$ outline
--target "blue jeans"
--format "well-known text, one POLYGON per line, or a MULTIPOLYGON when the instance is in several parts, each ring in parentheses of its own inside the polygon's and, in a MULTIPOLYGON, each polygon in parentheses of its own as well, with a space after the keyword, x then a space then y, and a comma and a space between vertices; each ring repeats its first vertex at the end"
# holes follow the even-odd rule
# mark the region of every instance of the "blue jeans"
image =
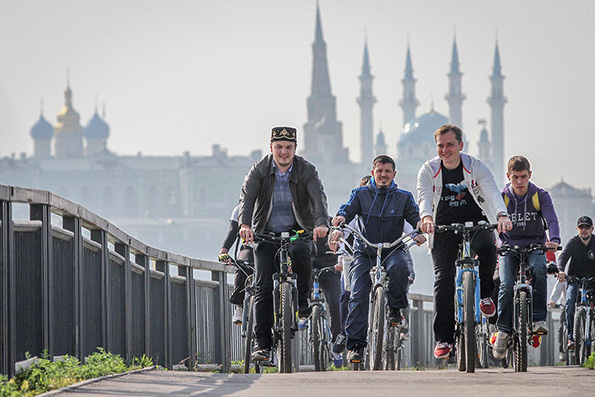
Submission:
MULTIPOLYGON (((355 345, 366 346, 370 295, 372 285, 370 270, 376 265, 376 258, 357 252, 350 267, 351 294, 345 330, 347 338, 346 346, 350 351, 355 345)), ((384 263, 389 279, 389 285, 387 293, 388 307, 393 308, 403 309, 408 307, 407 293, 409 270, 407 264, 404 251, 399 249, 392 252, 384 263)))
MULTIPOLYGON (((501 282, 498 297, 498 314, 497 329, 508 334, 512 333, 512 325, 514 309, 513 302, 514 288, 517 278, 519 263, 519 259, 517 255, 508 254, 500 256, 499 261, 499 273, 501 282)), ((545 254, 537 252, 531 252, 527 258, 532 270, 532 279, 531 283, 533 291, 533 321, 545 321, 547 317, 547 275, 546 258, 545 254)))
POLYGON ((578 283, 575 282, 567 284, 566 296, 565 307, 566 323, 568 335, 568 340, 574 340, 573 335, 574 320, 576 303, 578 292, 578 283))

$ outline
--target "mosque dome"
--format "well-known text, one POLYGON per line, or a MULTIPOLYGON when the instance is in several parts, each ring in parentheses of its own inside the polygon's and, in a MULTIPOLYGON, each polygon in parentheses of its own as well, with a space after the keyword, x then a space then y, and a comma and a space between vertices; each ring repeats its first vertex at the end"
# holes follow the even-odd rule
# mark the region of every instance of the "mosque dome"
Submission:
POLYGON ((84 129, 83 132, 84 137, 88 139, 106 139, 109 135, 109 131, 110 129, 107 123, 101 119, 96 110, 93 116, 84 129))
POLYGON ((449 121, 447 117, 441 114, 436 112, 433 109, 428 112, 408 122, 404 127, 398 143, 400 145, 412 144, 414 146, 418 146, 426 142, 434 144, 434 132, 441 126, 448 123, 449 121))
POLYGON ((39 119, 31 129, 30 131, 31 135, 34 139, 50 139, 53 137, 54 129, 52 125, 41 115, 39 119))

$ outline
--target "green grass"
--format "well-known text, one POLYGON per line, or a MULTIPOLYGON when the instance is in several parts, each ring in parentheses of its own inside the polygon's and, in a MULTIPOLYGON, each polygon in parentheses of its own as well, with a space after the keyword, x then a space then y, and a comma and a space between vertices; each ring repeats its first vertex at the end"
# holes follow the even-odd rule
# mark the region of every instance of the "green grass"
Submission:
POLYGON ((32 396, 67 386, 85 380, 112 374, 125 372, 137 369, 149 367, 153 365, 152 359, 143 355, 141 358, 135 358, 131 363, 127 363, 118 355, 109 353, 100 347, 97 352, 89 356, 86 364, 82 364, 76 357, 64 356, 62 360, 51 361, 46 353, 43 358, 39 359, 32 365, 20 374, 11 379, 0 375, 0 397, 9 396, 32 396))
POLYGON ((595 351, 593 352, 592 352, 588 359, 585 361, 584 366, 585 368, 594 369, 595 369, 595 351))

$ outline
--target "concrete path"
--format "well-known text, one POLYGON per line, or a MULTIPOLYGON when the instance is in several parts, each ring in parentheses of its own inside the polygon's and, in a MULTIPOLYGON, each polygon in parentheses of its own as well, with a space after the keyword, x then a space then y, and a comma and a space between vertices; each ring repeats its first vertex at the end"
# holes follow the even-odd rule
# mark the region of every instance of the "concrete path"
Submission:
POLYGON ((528 373, 515 373, 510 369, 491 369, 479 370, 474 374, 461 373, 453 369, 420 371, 376 372, 362 371, 306 372, 290 374, 220 374, 155 370, 121 376, 87 384, 61 392, 51 394, 63 397, 68 395, 85 396, 188 396, 192 395, 243 396, 294 396, 299 397, 322 396, 356 396, 361 397, 384 396, 493 396, 560 396, 595 396, 595 371, 577 367, 530 367, 528 373))

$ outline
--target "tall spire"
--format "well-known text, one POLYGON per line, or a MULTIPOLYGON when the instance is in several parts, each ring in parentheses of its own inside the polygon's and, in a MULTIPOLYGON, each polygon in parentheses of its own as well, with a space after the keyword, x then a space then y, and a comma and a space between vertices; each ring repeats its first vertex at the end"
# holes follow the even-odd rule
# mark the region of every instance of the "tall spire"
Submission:
POLYGON ((460 70, 459 56, 457 47, 456 36, 455 36, 453 41, 451 65, 450 73, 448 73, 449 81, 449 90, 445 98, 449 104, 449 110, 450 122, 462 128, 463 121, 462 118, 462 104, 466 97, 462 92, 462 78, 463 74, 460 70))
POLYGON ((493 73, 490 77, 491 85, 491 94, 487 101, 490 106, 491 110, 492 153, 492 157, 494 165, 493 172, 496 183, 501 187, 503 186, 505 169, 504 166, 505 162, 504 153, 504 106, 507 102, 507 98, 503 94, 503 83, 505 78, 502 74, 498 43, 496 40, 493 69, 493 73))
POLYGON ((313 53, 312 79, 311 94, 307 100, 308 120, 304 127, 304 148, 302 153, 313 161, 328 161, 342 162, 348 160, 348 150, 343 147, 342 124, 336 120, 336 98, 332 95, 327 61, 326 44, 323 38, 320 9, 317 3, 316 12, 315 41, 312 45, 313 53))
POLYGON ((415 112, 418 105, 419 107, 419 102, 415 95, 415 84, 417 80, 414 78, 413 73, 412 61, 409 42, 408 40, 404 78, 401 80, 403 85, 403 97, 400 101, 399 104, 403 111, 403 125, 415 118, 415 112))
POLYGON ((360 83, 360 94, 356 101, 360 107, 360 133, 361 163, 366 165, 371 163, 374 157, 374 149, 373 134, 374 130, 373 123, 373 107, 377 100, 373 95, 372 82, 374 77, 371 75, 367 38, 364 45, 364 53, 363 58, 362 73, 359 77, 360 83))

